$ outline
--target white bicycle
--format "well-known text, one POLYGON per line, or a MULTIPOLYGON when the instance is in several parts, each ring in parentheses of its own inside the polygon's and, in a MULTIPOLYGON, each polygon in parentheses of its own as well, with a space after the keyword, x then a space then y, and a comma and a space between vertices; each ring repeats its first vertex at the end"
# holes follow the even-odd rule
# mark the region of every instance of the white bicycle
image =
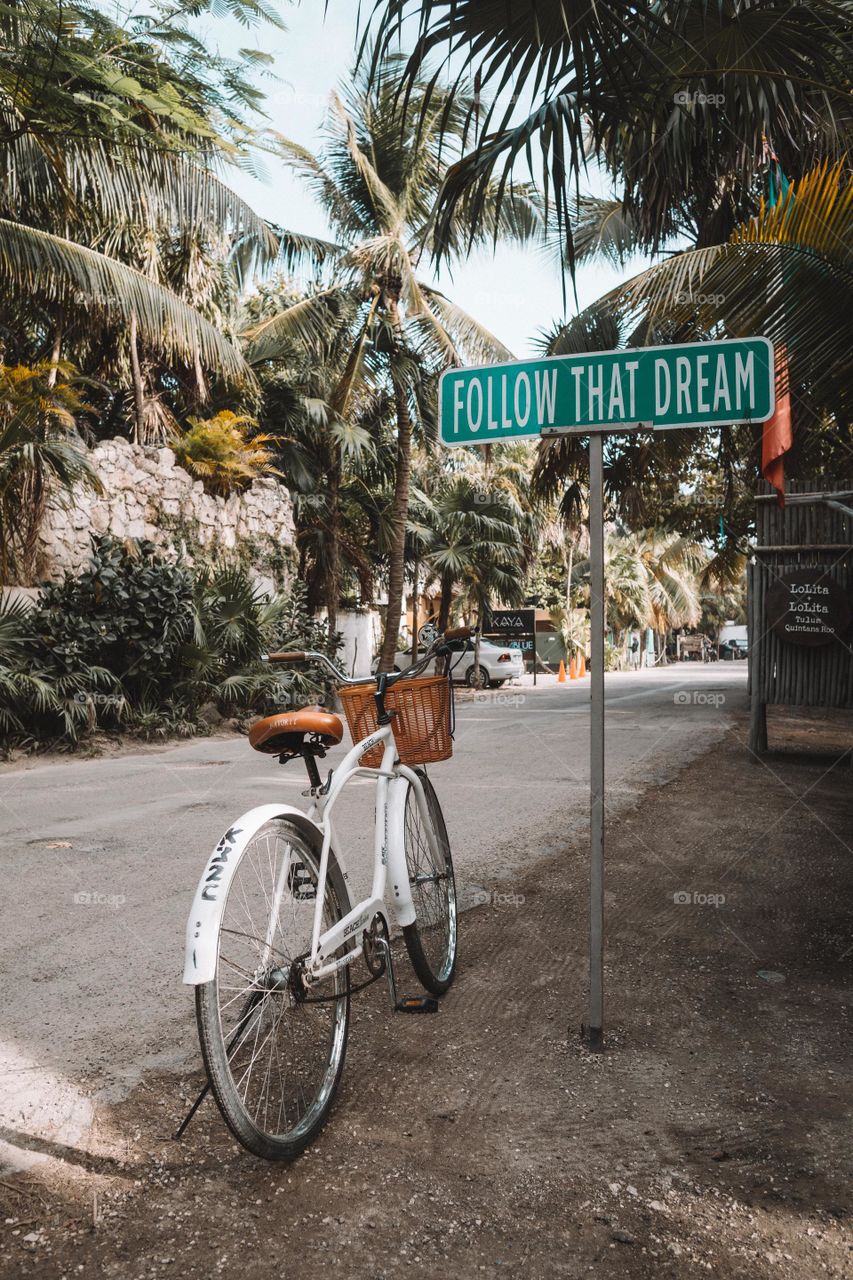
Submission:
POLYGON ((306 811, 281 803, 261 805, 238 818, 220 839, 200 879, 187 927, 184 982, 195 986, 197 1024, 208 1083, 176 1136, 181 1134, 209 1086, 232 1133, 252 1153, 271 1160, 288 1160, 303 1151, 317 1135, 331 1109, 344 1064, 352 993, 385 976, 395 1011, 433 1011, 453 980, 457 951, 457 907, 451 850, 439 802, 423 764, 450 756, 452 693, 447 675, 420 675, 437 656, 451 662, 447 642, 472 633, 465 627, 444 633, 413 667, 367 681, 350 680, 324 655, 313 651, 269 654, 270 663, 315 662, 325 665, 336 678, 355 745, 323 783, 316 760, 344 736, 341 718, 319 707, 271 715, 253 724, 248 738, 255 749, 287 761, 300 756, 307 767, 312 802, 306 811), (341 847, 332 826, 333 809, 347 782, 364 774, 376 779, 373 879, 369 898, 352 905, 341 847), (416 974, 429 996, 398 1000, 394 979, 386 894, 416 974), (350 975, 360 959, 366 971, 355 984, 350 975))

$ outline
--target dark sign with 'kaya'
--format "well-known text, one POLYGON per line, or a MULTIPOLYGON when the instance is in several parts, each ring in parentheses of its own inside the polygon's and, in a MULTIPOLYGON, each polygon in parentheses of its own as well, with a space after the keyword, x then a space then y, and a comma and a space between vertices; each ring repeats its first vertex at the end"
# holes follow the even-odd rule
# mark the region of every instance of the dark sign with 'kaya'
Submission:
POLYGON ((525 654, 532 654, 535 647, 535 611, 532 607, 513 610, 492 610, 487 616, 483 634, 488 639, 506 643, 509 647, 519 649, 525 654))
POLYGON ((851 604, 847 594, 841 586, 829 576, 826 567, 817 566, 788 571, 768 589, 765 604, 768 623, 776 635, 786 642, 809 646, 817 646, 829 644, 846 633, 851 623, 851 604))

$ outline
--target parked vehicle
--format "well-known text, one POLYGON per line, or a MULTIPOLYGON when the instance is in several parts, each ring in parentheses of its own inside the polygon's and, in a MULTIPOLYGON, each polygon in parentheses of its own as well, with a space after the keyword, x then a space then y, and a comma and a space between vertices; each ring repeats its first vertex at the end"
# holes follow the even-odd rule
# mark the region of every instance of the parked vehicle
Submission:
POLYGON ((748 656, 748 632, 746 626, 727 622, 721 629, 719 640, 719 655, 722 660, 742 660, 748 656))
MULTIPOLYGON (((523 657, 520 651, 485 640, 481 640, 479 650, 479 679, 475 663, 473 646, 467 646, 462 642, 450 645, 452 653, 451 664, 452 675, 455 681, 463 681, 470 687, 487 687, 498 688, 511 679, 520 678, 524 671, 523 657)), ((394 671, 402 671, 412 663, 412 653, 411 648, 395 653, 394 671)), ((373 667, 374 673, 378 665, 375 661, 373 667)))

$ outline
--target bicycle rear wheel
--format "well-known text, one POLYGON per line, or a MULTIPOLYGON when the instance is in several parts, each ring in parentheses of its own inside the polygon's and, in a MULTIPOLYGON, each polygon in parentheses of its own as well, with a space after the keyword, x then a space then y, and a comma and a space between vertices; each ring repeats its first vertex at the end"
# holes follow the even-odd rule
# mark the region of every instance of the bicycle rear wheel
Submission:
POLYGON ((415 923, 403 928, 404 939, 414 971, 426 990, 438 996, 447 991, 454 977, 457 952, 457 912, 455 882, 450 844, 441 808, 433 786, 425 773, 419 770, 435 844, 433 849, 413 785, 409 785, 405 802, 404 823, 405 854, 416 917, 415 923))
MULTIPOLYGON (((247 844, 230 884, 223 911, 215 979, 196 988, 196 1008, 200 1045, 212 1090, 225 1121, 236 1138, 253 1154, 271 1160, 288 1160, 301 1152, 317 1135, 331 1109, 345 1059, 349 1019, 350 968, 345 967, 306 990, 300 979, 301 961, 309 953, 321 851, 292 822, 277 818, 262 827, 247 844)), ((323 903, 323 930, 349 911, 349 896, 335 859, 331 853, 323 903)))

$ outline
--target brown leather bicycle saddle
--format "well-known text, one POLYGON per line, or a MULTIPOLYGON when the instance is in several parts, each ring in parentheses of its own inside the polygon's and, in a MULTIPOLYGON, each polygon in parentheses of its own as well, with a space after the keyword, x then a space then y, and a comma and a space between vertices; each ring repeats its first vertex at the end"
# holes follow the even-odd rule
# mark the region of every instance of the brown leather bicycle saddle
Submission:
POLYGON ((342 740, 344 729, 340 717, 319 707, 313 707, 264 717, 253 724, 248 732, 249 742, 254 749, 264 753, 275 754, 299 749, 307 735, 317 735, 325 746, 335 745, 342 740))

